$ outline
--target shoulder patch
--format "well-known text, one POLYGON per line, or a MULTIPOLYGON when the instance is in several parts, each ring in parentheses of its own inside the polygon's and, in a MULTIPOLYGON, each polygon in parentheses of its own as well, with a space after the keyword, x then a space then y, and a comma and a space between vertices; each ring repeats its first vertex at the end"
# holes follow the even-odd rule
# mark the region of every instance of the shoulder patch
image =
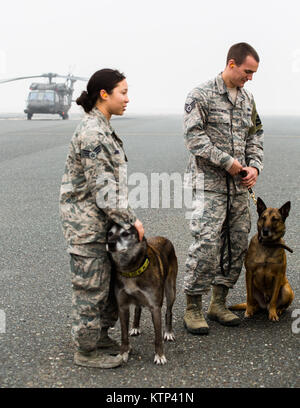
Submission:
POLYGON ((185 109, 186 113, 191 113, 191 112, 194 108, 196 104, 196 101, 194 100, 190 103, 186 103, 185 105, 185 109))
POLYGON ((92 159, 92 160, 96 159, 97 155, 101 150, 101 145, 99 145, 92 151, 83 149, 82 151, 81 149, 81 156, 87 158, 92 159))
POLYGON ((257 112, 256 121, 256 125, 255 123, 256 127, 257 127, 261 125, 262 124, 259 116, 257 112))

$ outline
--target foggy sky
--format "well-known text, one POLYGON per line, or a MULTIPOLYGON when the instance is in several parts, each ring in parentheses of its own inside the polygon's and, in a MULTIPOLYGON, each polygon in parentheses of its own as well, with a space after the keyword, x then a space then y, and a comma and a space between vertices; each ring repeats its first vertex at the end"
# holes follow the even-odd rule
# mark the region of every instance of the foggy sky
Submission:
MULTIPOLYGON (((71 71, 75 75, 89 77, 97 70, 103 68, 116 68, 125 73, 128 81, 130 102, 126 114, 147 113, 182 113, 186 95, 194 86, 214 77, 224 69, 227 51, 232 44, 243 41, 250 43, 257 51, 261 60, 258 72, 246 86, 254 95, 259 114, 300 114, 300 2, 295 0, 276 1, 253 1, 149 0, 92 0, 88 1, 44 0, 9 0, 1 3, 0 16, 0 79, 53 72, 65 75, 71 71)), ((0 112, 23 112, 31 80, 0 84, 0 112)), ((76 81, 74 99, 85 87, 85 83, 76 81)), ((71 112, 80 112, 80 108, 74 103, 71 112)))

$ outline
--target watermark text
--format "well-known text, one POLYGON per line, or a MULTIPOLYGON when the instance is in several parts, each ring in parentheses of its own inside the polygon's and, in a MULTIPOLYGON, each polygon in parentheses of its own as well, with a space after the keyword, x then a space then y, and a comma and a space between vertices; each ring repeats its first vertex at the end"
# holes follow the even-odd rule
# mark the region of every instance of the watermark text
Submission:
POLYGON ((5 310, 0 309, 0 334, 2 334, 6 333, 6 315, 4 311, 5 310))

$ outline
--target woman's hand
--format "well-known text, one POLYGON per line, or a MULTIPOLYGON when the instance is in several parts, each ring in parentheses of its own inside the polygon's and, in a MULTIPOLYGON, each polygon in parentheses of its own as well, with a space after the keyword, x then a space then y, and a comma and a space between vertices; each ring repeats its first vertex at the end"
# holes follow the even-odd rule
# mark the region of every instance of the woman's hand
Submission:
POLYGON ((134 222, 134 227, 137 229, 139 237, 139 240, 142 241, 144 235, 144 231, 143 224, 137 219, 135 223, 134 222))

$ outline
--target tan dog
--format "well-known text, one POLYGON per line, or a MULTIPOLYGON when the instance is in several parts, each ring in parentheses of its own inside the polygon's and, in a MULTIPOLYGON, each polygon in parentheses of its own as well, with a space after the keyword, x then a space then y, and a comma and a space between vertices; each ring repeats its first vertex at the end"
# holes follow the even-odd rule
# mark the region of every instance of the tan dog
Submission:
POLYGON ((267 309, 270 321, 278 321, 280 316, 283 312, 292 302, 294 298, 294 293, 286 277, 286 258, 285 249, 294 252, 286 246, 282 238, 285 232, 285 220, 289 214, 290 208, 290 202, 285 203, 280 209, 267 207, 259 197, 257 203, 257 210, 259 217, 257 224, 258 230, 257 234, 252 238, 245 259, 246 276, 247 298, 247 303, 231 306, 231 310, 246 310, 245 317, 252 317, 254 313, 261 309, 267 309))

